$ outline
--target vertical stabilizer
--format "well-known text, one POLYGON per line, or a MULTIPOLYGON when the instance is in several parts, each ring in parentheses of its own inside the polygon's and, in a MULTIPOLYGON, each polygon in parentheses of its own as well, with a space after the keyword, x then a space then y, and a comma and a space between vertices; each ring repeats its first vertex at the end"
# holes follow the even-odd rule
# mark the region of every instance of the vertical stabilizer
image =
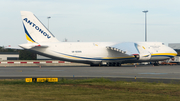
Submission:
POLYGON ((25 11, 21 11, 21 14, 23 25, 25 32, 27 41, 31 43, 35 43, 48 42, 59 42, 55 37, 37 18, 32 12, 25 11))

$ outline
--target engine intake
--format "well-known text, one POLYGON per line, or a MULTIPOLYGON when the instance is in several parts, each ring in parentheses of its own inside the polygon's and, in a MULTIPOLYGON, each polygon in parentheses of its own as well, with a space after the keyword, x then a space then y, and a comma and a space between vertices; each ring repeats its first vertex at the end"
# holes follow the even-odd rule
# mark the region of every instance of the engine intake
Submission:
POLYGON ((151 58, 151 54, 138 54, 140 55, 135 55, 135 58, 138 60, 150 60, 151 58))

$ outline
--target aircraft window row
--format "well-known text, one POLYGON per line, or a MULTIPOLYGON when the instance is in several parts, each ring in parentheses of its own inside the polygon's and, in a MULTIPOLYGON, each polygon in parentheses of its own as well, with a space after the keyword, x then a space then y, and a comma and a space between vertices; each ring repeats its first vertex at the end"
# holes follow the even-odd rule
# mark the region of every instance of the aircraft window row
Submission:
POLYGON ((72 53, 82 53, 82 51, 72 51, 72 53))
POLYGON ((159 48, 161 46, 151 46, 149 47, 155 48, 159 48))

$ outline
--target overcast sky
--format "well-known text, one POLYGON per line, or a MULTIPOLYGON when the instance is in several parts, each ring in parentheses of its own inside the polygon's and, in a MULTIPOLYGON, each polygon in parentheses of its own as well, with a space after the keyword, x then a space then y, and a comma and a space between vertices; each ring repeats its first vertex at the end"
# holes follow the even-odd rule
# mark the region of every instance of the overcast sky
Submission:
POLYGON ((51 15, 49 26, 50 30, 55 36, 58 40, 62 41, 66 38, 69 41, 75 41, 79 40, 82 42, 130 42, 141 42, 145 40, 145 26, 144 28, 145 20, 145 14, 141 11, 148 10, 147 17, 147 27, 148 41, 163 42, 166 44, 169 43, 180 43, 180 0, 0 0, 0 35, 1 33, 0 42, 0 46, 8 46, 6 45, 16 46, 27 42, 26 40, 21 18, 20 11, 32 11, 47 27, 48 23, 47 17, 51 15))

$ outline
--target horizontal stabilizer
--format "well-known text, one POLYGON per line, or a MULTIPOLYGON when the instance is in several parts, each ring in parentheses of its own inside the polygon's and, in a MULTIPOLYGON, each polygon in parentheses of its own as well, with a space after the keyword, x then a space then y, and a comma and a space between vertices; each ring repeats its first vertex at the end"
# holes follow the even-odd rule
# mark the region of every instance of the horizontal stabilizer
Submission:
POLYGON ((29 49, 38 47, 41 48, 47 48, 49 46, 45 45, 42 45, 34 43, 28 43, 19 45, 21 47, 25 49, 29 49))
POLYGON ((34 47, 40 47, 47 48, 49 46, 45 45, 37 45, 34 47))
POLYGON ((19 47, 13 47, 9 46, 11 47, 7 46, 9 47, 4 47, 4 49, 12 49, 19 50, 23 50, 23 48, 19 47))

